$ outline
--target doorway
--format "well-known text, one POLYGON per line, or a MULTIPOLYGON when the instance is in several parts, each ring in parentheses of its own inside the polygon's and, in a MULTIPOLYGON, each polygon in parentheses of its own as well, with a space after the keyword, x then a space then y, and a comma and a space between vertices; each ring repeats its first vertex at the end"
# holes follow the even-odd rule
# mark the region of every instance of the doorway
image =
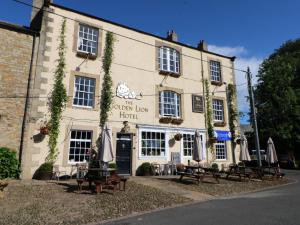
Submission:
POLYGON ((130 175, 131 173, 131 164, 132 158, 131 160, 132 154, 132 134, 129 134, 117 133, 116 155, 116 162, 117 166, 118 174, 126 175, 130 175))

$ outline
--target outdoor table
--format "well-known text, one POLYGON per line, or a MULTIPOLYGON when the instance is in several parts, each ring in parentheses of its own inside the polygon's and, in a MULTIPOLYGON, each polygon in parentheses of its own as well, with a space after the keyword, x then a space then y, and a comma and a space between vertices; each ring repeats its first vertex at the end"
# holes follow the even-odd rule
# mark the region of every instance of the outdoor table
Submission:
POLYGON ((204 178, 209 176, 212 177, 219 183, 219 181, 218 179, 220 176, 219 172, 215 169, 198 166, 186 165, 185 168, 184 172, 178 172, 178 173, 180 176, 179 180, 182 181, 182 180, 184 176, 196 179, 198 183, 198 184, 203 181, 204 178))
POLYGON ((272 175, 272 178, 281 178, 285 175, 284 174, 280 172, 280 168, 277 166, 265 166, 262 168, 265 176, 266 173, 268 173, 268 175, 272 175))
POLYGON ((96 187, 96 191, 97 193, 101 193, 104 188, 110 188, 114 190, 112 191, 116 191, 118 186, 119 191, 120 189, 120 183, 123 182, 123 190, 125 190, 125 184, 128 178, 122 177, 116 174, 116 169, 110 168, 105 169, 99 168, 88 168, 90 169, 86 169, 87 173, 84 179, 77 179, 79 190, 83 189, 81 187, 81 186, 84 181, 89 182, 89 186, 91 190, 91 184, 94 183, 96 187))

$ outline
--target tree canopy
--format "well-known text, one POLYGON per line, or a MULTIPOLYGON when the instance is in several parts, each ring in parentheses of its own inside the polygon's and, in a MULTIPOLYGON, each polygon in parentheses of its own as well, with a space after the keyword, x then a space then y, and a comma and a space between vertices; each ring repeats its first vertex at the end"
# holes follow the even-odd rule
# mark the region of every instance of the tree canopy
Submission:
POLYGON ((284 44, 266 59, 263 62, 260 67, 258 74, 258 84, 255 90, 255 98, 257 109, 258 126, 260 132, 262 147, 266 146, 266 141, 269 136, 272 137, 276 145, 278 151, 284 153, 293 152, 300 157, 300 103, 300 39, 288 41, 284 44), (299 153, 295 150, 298 149, 299 153))

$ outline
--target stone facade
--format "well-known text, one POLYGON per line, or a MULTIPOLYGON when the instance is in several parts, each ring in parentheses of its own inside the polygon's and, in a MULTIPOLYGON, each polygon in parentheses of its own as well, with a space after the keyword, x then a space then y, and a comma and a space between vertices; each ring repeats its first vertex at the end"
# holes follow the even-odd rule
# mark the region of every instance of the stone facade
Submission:
MULTIPOLYGON (((63 19, 60 15, 66 16, 66 75, 64 80, 69 98, 66 108, 63 112, 58 140, 58 157, 56 163, 62 170, 71 171, 72 166, 85 161, 80 158, 80 154, 86 155, 89 149, 95 146, 100 133, 99 122, 101 89, 103 80, 102 59, 104 52, 106 31, 109 30, 115 33, 116 38, 112 68, 113 89, 117 91, 127 89, 138 95, 134 98, 115 96, 109 120, 112 127, 114 152, 118 165, 118 154, 128 144, 130 162, 128 174, 134 175, 139 165, 144 162, 154 162, 165 164, 172 160, 172 155, 178 154, 181 163, 187 164, 192 158, 189 144, 192 136, 197 129, 201 132, 203 150, 206 157, 205 162, 210 163, 215 162, 221 166, 225 166, 233 162, 237 158, 238 147, 232 146, 229 140, 223 142, 224 157, 219 159, 209 151, 207 144, 208 140, 205 121, 205 110, 195 111, 193 104, 193 94, 197 94, 199 99, 205 97, 203 82, 204 78, 211 82, 210 61, 217 61, 220 65, 221 80, 217 84, 210 82, 209 92, 212 99, 219 99, 223 104, 223 122, 219 127, 215 126, 215 131, 229 132, 226 88, 225 84, 235 84, 234 65, 234 58, 213 53, 204 48, 188 46, 175 40, 161 37, 98 18, 61 6, 47 3, 45 11, 33 12, 32 19, 32 27, 39 30, 39 39, 35 54, 36 58, 30 93, 41 98, 29 99, 22 158, 22 178, 31 178, 38 167, 44 162, 48 152, 48 135, 41 136, 39 129, 44 120, 49 120, 49 111, 48 100, 54 83, 53 76, 57 64, 60 27, 63 19), (80 24, 97 30, 97 50, 94 56, 79 54, 78 48, 79 38, 78 33, 80 24), (170 123, 163 122, 165 115, 160 112, 160 100, 161 92, 175 92, 179 100, 180 116, 170 123), (93 103, 89 108, 74 104, 74 96, 77 91, 75 81, 77 76, 94 81, 93 97, 93 103), (178 50, 180 64, 178 74, 164 73, 158 61, 158 53, 157 49, 163 47, 178 50), (129 124, 127 136, 122 134, 125 120, 129 124), (179 133, 189 138, 175 141, 174 136, 179 133), (81 138, 75 138, 75 132, 86 134, 81 138), (147 141, 154 149, 143 146, 147 141), (76 150, 72 144, 80 145, 76 150), (70 157, 73 153, 74 158, 70 157)), ((40 6, 42 1, 35 0, 34 3, 40 6)))
POLYGON ((2 22, 0 24, 0 38, 1 42, 0 49, 1 54, 0 59, 0 146, 7 147, 19 152, 21 139, 22 135, 22 131, 28 85, 29 76, 31 64, 34 35, 35 33, 26 28, 2 22))

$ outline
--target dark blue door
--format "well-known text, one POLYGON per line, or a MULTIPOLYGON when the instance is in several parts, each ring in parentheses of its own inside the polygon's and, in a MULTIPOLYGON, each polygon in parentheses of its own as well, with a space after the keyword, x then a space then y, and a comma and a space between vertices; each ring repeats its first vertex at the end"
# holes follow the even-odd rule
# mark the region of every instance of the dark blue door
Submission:
POLYGON ((131 165, 132 145, 132 138, 131 134, 126 134, 118 133, 117 136, 116 155, 116 162, 117 166, 118 174, 123 174, 130 175, 131 173, 131 165))

